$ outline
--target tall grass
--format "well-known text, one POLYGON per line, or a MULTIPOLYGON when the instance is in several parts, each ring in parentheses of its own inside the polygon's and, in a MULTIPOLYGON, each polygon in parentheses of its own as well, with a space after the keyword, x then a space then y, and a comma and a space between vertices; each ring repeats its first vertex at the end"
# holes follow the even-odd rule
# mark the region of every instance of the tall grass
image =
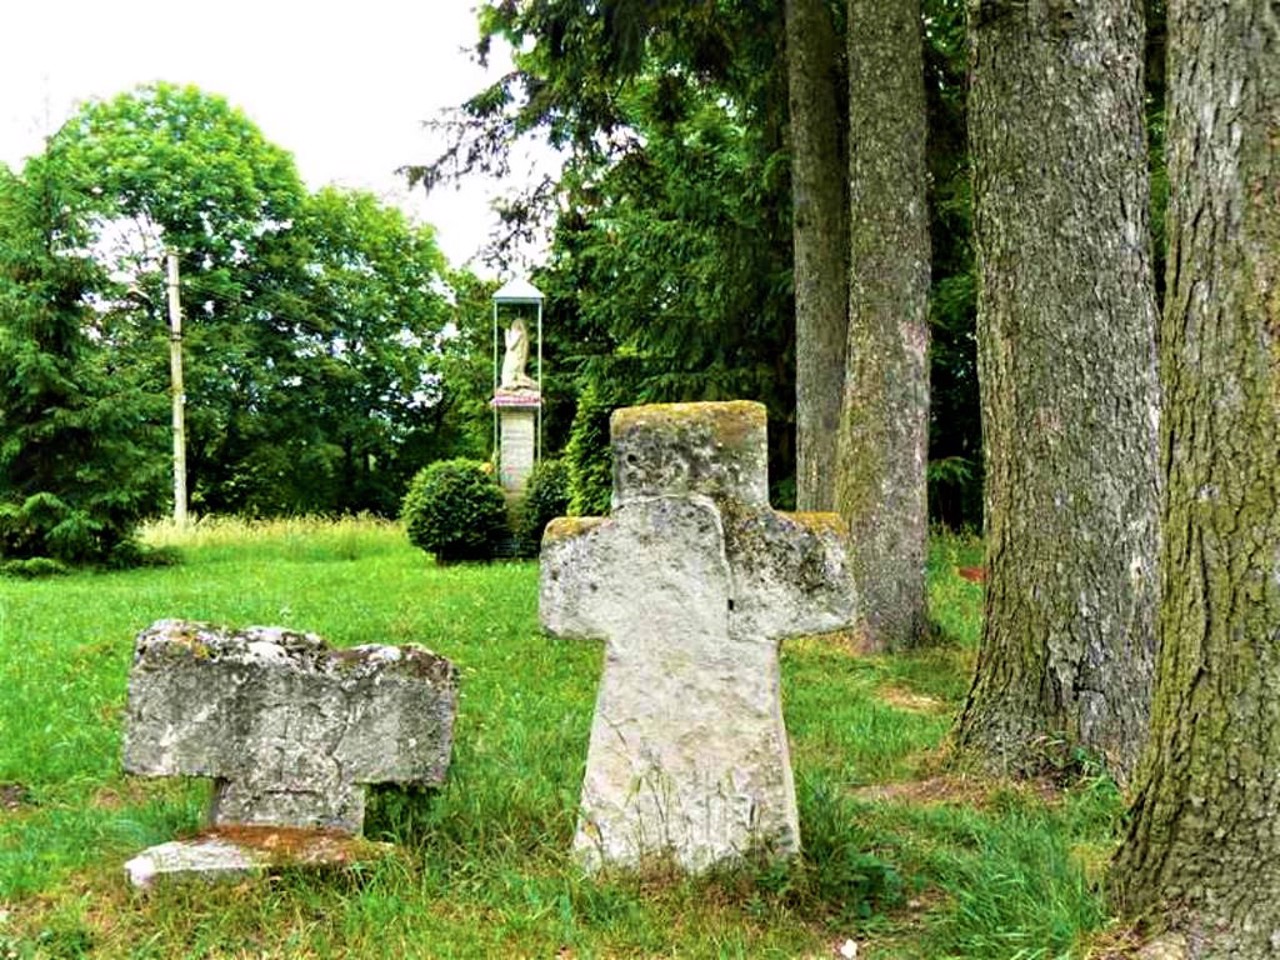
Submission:
POLYGON ((857 657, 835 637, 798 641, 783 648, 784 701, 797 778, 805 856, 789 865, 761 862, 691 880, 664 869, 586 879, 568 856, 601 660, 599 645, 556 640, 541 633, 536 620, 537 569, 532 563, 439 567, 408 545, 397 525, 366 520, 250 523, 202 520, 181 531, 161 524, 146 530, 147 542, 179 551, 181 565, 29 582, 0 579, 0 783, 19 786, 22 799, 0 813, 0 956, 209 957, 827 957, 847 937, 860 941, 862 957, 1055 957, 1082 953, 1083 938, 1105 921, 1095 876, 1110 847, 1119 800, 1104 781, 1046 791, 938 777, 938 754, 971 669, 982 589, 954 575, 981 550, 971 541, 937 540, 931 558, 931 591, 941 644, 905 657, 857 657), (291 873, 232 885, 173 889, 138 898, 125 890, 119 865, 140 848, 199 825, 208 784, 134 780, 119 771, 121 720, 133 636, 154 619, 174 616, 233 624, 270 623, 315 631, 335 644, 419 642, 453 659, 463 675, 455 751, 446 786, 435 792, 380 790, 371 797, 367 832, 399 843, 396 855, 350 870, 323 874, 291 873))
POLYGON ((305 516, 255 520, 236 517, 195 517, 181 527, 168 519, 153 521, 141 528, 140 538, 145 545, 153 548, 200 551, 203 562, 212 562, 218 557, 243 558, 248 547, 257 555, 321 561, 349 561, 403 547, 403 531, 398 523, 366 515, 331 518, 305 516))

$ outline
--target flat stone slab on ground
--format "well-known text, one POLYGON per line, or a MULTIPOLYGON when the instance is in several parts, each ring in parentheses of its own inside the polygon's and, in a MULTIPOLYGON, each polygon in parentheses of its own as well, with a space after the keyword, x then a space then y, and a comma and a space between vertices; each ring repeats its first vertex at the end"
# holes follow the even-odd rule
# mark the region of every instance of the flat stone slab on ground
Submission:
POLYGON ((226 830, 211 830, 198 837, 170 842, 149 848, 125 864, 125 873, 130 885, 139 890, 150 890, 159 886, 192 881, 232 881, 281 869, 301 867, 314 868, 344 866, 378 859, 389 854, 395 848, 390 844, 372 842, 339 832, 268 827, 242 827, 226 830))

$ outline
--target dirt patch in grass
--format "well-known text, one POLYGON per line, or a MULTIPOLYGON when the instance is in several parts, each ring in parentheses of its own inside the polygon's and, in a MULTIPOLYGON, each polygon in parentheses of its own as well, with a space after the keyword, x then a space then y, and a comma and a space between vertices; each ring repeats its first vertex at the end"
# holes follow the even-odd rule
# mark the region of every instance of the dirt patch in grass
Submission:
POLYGON ((977 800, 985 801, 990 785, 974 778, 959 776, 935 776, 919 780, 864 786, 852 791, 854 796, 861 800, 917 804, 959 804, 974 805, 977 800))
POLYGON ((29 790, 24 784, 13 782, 2 782, 0 786, 0 809, 7 812, 16 811, 32 805, 29 790))
POLYGON ((1062 800, 1063 789, 1047 778, 1037 778, 1025 781, 1014 781, 1002 778, 995 779, 966 775, 949 774, 929 777, 918 780, 864 786, 851 791, 857 799, 872 801, 884 801, 917 805, 961 805, 982 809, 990 805, 996 795, 1012 792, 1036 797, 1046 804, 1056 804, 1062 800))
POLYGON ((858 629, 850 628, 833 632, 796 638, 786 642, 786 649, 790 652, 800 652, 816 650, 833 651, 857 657, 873 656, 877 651, 872 650, 869 639, 864 631, 858 629))
POLYGON ((951 709, 949 705, 940 699, 924 694, 915 693, 903 687, 892 685, 883 685, 876 689, 876 696, 890 706, 910 712, 931 714, 947 712, 951 709))
POLYGON ((1133 925, 1113 926, 1088 938, 1084 955, 1090 960, 1156 960, 1163 955, 1154 951, 1160 949, 1160 944, 1149 945, 1144 942, 1144 938, 1133 925), (1144 953, 1143 948, 1154 946, 1153 953, 1144 953))
POLYGON ((99 788, 90 799, 90 805, 98 809, 113 811, 134 806, 140 806, 159 794, 166 785, 158 781, 149 781, 138 779, 127 779, 121 782, 99 788))

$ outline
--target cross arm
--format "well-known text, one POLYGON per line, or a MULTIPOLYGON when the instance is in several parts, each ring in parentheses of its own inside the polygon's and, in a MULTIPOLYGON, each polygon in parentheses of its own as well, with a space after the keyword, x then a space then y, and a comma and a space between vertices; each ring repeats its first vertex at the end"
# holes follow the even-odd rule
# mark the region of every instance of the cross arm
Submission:
POLYGON ((365 784, 404 783, 433 786, 443 785, 450 760, 457 703, 458 670, 449 660, 417 645, 394 646, 370 645, 331 651, 333 698, 342 710, 341 740, 332 753, 352 782, 365 784))
POLYGON ((856 608, 856 595, 848 564, 849 540, 846 524, 835 513, 783 513, 765 509, 736 511, 726 524, 726 541, 738 574, 736 615, 754 621, 758 635, 779 638, 840 630, 852 624, 856 608))
POLYGON ((554 635, 575 639, 605 639, 606 628, 599 618, 591 597, 599 590, 597 562, 601 549, 601 539, 608 536, 612 523, 605 518, 593 517, 566 517, 556 519, 547 525, 543 536, 541 552, 539 609, 542 626, 554 635))
POLYGON ((126 772, 148 776, 224 776, 236 769, 234 753, 244 738, 235 706, 247 677, 239 665, 218 657, 222 636, 208 625, 167 619, 154 624, 137 637, 129 685, 129 715, 124 740, 123 766, 126 772))

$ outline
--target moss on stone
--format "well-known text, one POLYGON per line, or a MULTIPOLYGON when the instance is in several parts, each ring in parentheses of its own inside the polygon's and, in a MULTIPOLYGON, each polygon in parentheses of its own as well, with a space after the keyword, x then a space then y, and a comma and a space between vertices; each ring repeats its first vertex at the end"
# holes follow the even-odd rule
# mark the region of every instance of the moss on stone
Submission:
POLYGON ((604 522, 607 518, 599 517, 559 517, 548 523, 544 531, 543 538, 543 543, 551 543, 571 539, 590 532, 604 522))
POLYGON ((618 409, 612 416, 611 429, 615 442, 619 436, 637 429, 660 430, 664 428, 674 431, 695 427, 720 443, 736 446, 746 442, 753 442, 755 437, 766 429, 767 411, 763 404, 753 401, 740 401, 658 404, 618 409))
POLYGON ((832 512, 780 512, 780 515, 786 517, 803 526, 816 534, 828 532, 844 538, 848 535, 848 527, 839 514, 832 512))

